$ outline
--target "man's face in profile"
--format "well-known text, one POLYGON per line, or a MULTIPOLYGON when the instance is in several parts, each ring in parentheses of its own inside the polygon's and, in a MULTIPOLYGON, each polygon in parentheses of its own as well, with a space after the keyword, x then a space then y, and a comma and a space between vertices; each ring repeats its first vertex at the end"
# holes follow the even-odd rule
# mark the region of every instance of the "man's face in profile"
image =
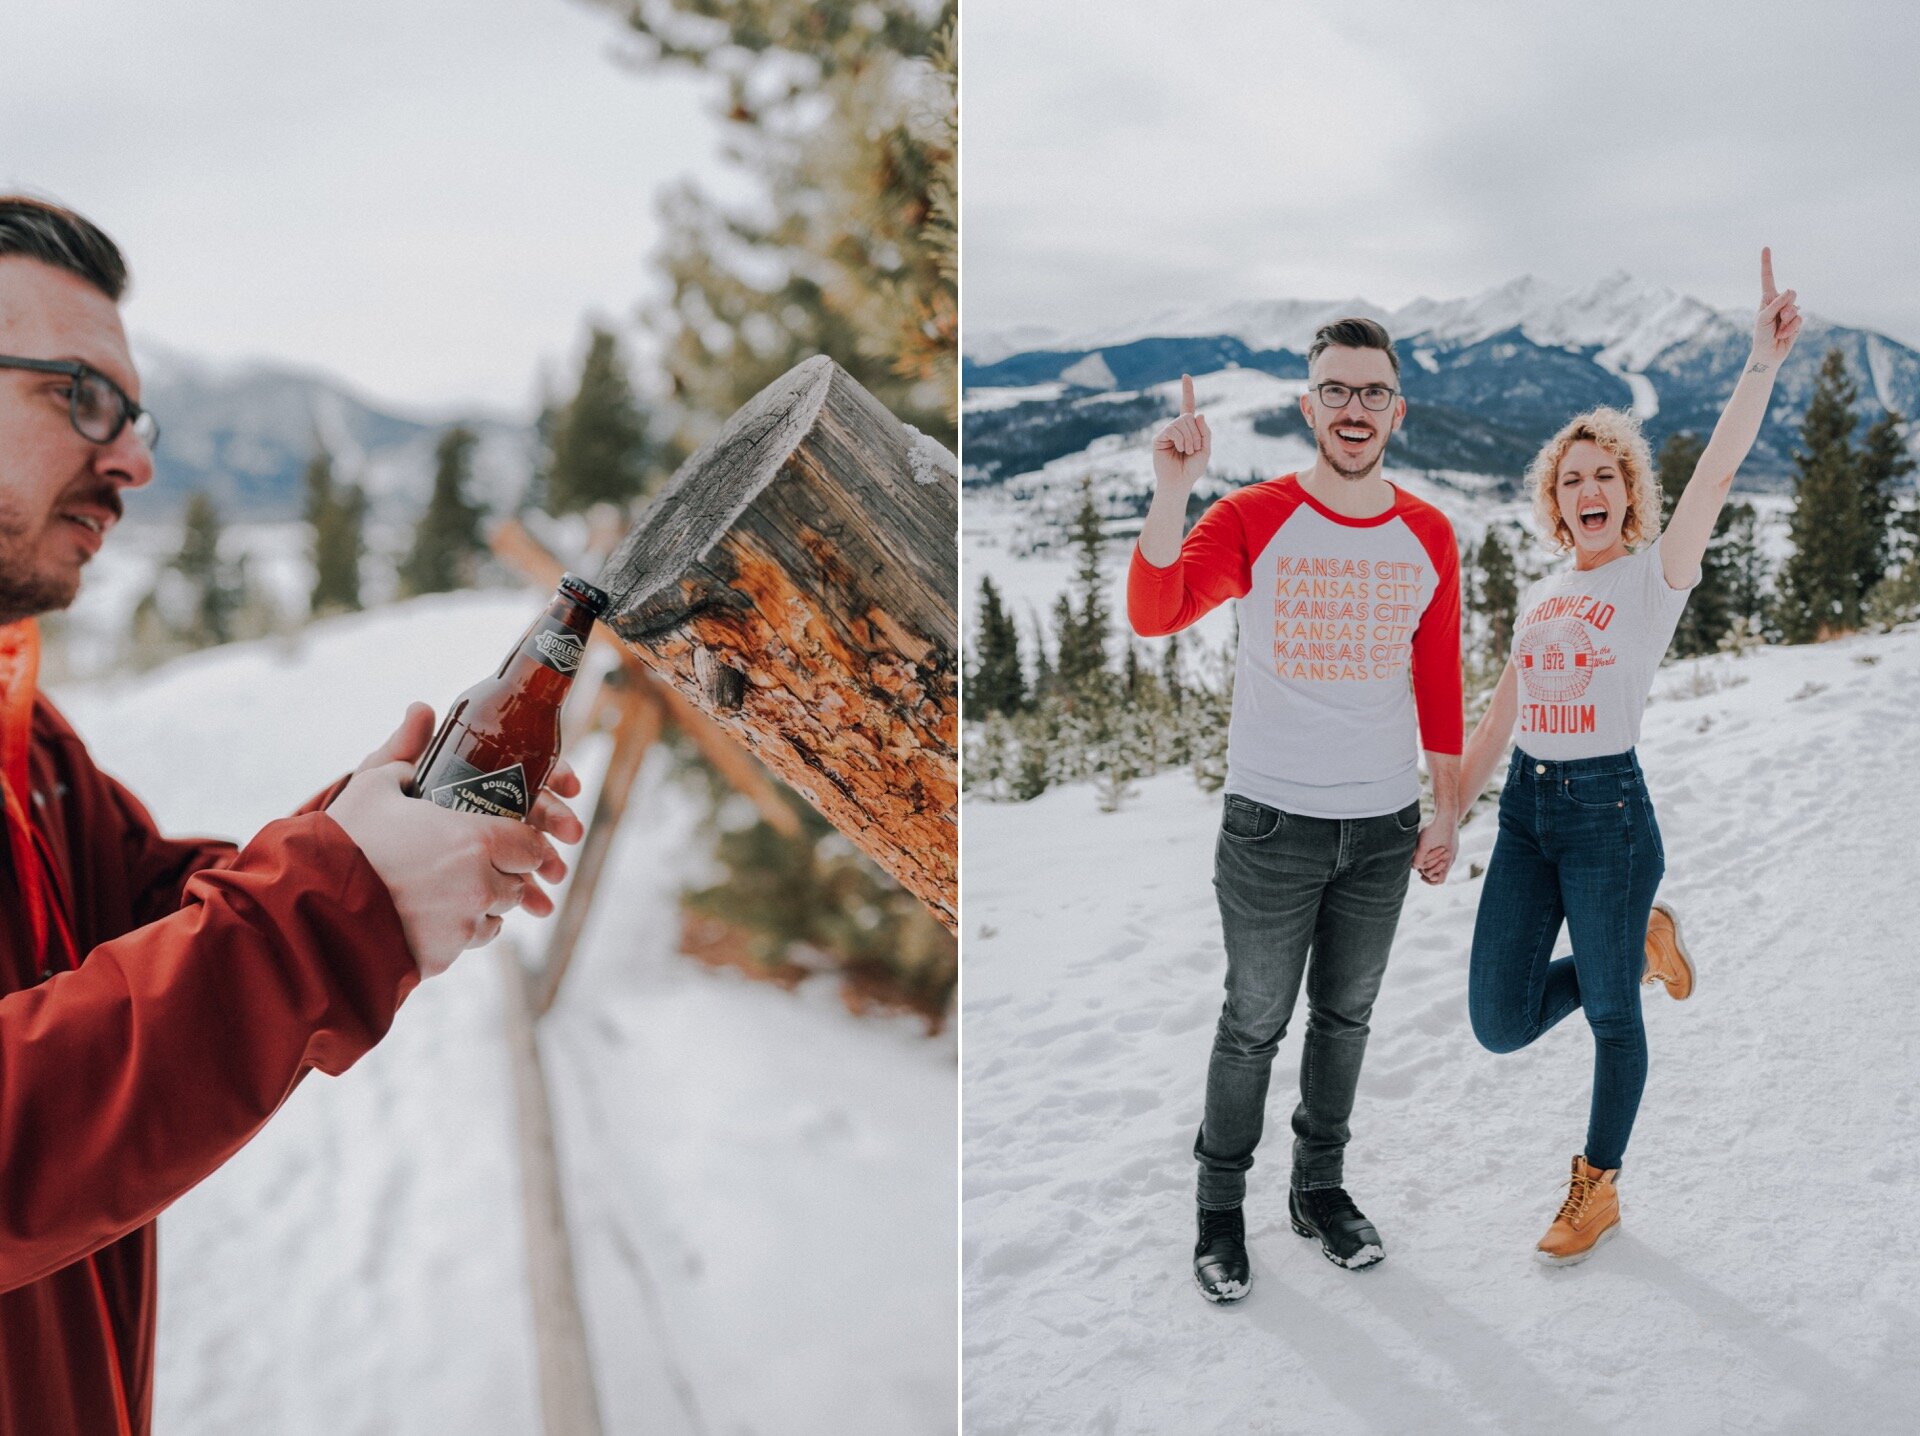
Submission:
MULTIPOLYGON (((67 375, 0 368, 0 623, 67 607, 77 595, 81 571, 123 511, 120 490, 149 482, 153 457, 128 423, 108 444, 93 443, 77 432, 70 421, 69 396, 74 380, 67 375)), ((137 403, 138 380, 115 302, 78 276, 26 256, 0 256, 0 357, 81 362, 110 378, 137 403)))

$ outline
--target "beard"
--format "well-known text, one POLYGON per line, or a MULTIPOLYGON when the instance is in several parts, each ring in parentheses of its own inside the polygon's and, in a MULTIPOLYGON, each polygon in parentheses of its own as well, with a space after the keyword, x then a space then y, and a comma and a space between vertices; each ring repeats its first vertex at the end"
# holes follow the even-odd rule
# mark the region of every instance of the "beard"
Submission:
POLYGON ((15 507, 0 501, 0 624, 8 624, 44 613, 66 609, 76 598, 79 585, 78 566, 69 575, 45 571, 34 564, 37 540, 44 536, 44 528, 37 536, 32 522, 15 507))
POLYGON ((1331 469, 1345 479, 1357 481, 1369 477, 1379 469, 1383 461, 1386 447, 1383 442, 1373 457, 1357 465, 1331 447, 1328 439, 1316 433, 1316 442, 1319 455, 1331 469))

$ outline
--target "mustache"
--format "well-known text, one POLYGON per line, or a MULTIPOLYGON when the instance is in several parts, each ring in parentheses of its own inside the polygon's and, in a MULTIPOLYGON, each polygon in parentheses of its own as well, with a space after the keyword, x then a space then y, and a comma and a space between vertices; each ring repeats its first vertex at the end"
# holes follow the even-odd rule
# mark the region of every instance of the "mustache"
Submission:
POLYGON ((64 508, 77 503, 102 507, 112 514, 116 523, 124 516, 124 507, 118 485, 103 482, 83 486, 67 492, 56 507, 64 508))

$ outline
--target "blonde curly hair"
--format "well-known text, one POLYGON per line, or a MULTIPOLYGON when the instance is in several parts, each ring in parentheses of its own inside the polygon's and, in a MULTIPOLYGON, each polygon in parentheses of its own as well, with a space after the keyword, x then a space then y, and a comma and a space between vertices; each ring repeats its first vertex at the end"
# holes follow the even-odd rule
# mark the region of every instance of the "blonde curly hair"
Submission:
POLYGON ((1532 496, 1534 517, 1547 540, 1560 553, 1574 548, 1573 535, 1562 518, 1555 493, 1559 467, 1572 445, 1582 440, 1591 441, 1609 452, 1618 464, 1629 502, 1620 533, 1630 550, 1656 539, 1661 528, 1661 503, 1650 449, 1637 419, 1631 414, 1603 405, 1574 417, 1542 447, 1527 470, 1526 485, 1532 496))

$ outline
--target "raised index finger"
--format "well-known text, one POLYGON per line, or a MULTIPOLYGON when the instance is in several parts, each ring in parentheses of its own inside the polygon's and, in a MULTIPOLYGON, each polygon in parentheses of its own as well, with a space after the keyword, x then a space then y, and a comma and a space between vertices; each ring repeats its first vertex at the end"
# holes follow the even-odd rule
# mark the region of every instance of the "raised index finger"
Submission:
POLYGON ((1777 292, 1772 268, 1770 247, 1763 247, 1761 261, 1762 302, 1763 306, 1772 302, 1777 296, 1777 292))
POLYGON ((1193 382, 1190 375, 1182 374, 1182 383, 1181 416, 1192 416, 1195 412, 1195 396, 1193 382))

